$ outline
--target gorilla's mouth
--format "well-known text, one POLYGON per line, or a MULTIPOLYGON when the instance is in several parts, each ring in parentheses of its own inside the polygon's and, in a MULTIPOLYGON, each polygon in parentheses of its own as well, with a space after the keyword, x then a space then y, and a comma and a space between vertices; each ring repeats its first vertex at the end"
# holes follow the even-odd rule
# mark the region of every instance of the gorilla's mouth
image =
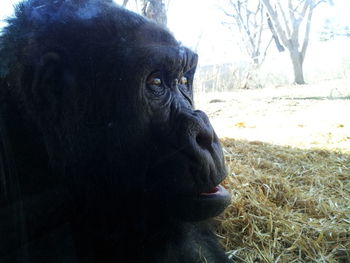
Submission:
POLYGON ((211 189, 207 192, 200 193, 199 197, 200 196, 202 198, 221 198, 225 199, 226 198, 230 198, 230 195, 228 191, 220 184, 211 189))
POLYGON ((208 208, 212 206, 216 206, 221 208, 226 207, 229 203, 231 199, 231 196, 229 192, 220 184, 210 189, 209 191, 200 193, 197 198, 199 202, 201 202, 205 203, 208 208))
POLYGON ((188 198, 184 199, 184 203, 181 202, 181 206, 179 207, 177 211, 181 211, 180 216, 187 221, 200 221, 217 216, 228 206, 231 200, 231 196, 227 190, 220 184, 207 191, 200 193, 196 197, 192 198, 188 198))

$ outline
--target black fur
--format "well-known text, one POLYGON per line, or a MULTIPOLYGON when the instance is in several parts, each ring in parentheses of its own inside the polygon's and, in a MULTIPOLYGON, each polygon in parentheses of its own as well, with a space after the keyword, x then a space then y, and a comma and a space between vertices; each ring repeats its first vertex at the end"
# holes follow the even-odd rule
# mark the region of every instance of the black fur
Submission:
POLYGON ((168 31, 140 16, 119 7, 109 0, 29 0, 17 5, 15 17, 10 19, 0 39, 0 262, 19 262, 23 263, 54 262, 187 263, 223 263, 228 261, 210 228, 208 220, 222 211, 228 203, 228 196, 201 194, 210 191, 224 179, 226 173, 220 144, 205 114, 193 108, 192 82, 197 62, 197 55, 177 42, 168 31))

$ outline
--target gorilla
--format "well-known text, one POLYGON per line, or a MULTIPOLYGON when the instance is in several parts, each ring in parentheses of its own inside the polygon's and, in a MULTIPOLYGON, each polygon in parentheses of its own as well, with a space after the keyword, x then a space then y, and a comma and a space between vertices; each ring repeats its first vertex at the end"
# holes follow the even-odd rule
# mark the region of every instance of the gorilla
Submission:
POLYGON ((196 54, 179 43, 166 29, 134 13, 121 8, 110 0, 28 0, 16 5, 15 15, 7 20, 8 24, 2 31, 0 39, 0 262, 38 263, 101 263, 108 262, 131 263, 224 263, 229 261, 212 231, 212 218, 222 212, 230 201, 230 195, 220 184, 226 175, 223 153, 218 139, 205 113, 193 107, 193 80, 198 58, 196 54))

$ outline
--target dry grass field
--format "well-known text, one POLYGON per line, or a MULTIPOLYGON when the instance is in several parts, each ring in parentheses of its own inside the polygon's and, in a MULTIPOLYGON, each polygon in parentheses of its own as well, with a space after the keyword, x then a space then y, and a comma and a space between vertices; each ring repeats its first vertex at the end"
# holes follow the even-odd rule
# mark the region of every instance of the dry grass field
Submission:
POLYGON ((218 221, 218 233, 229 255, 239 262, 336 262, 345 263, 350 262, 350 80, 334 80, 310 85, 283 87, 273 89, 243 90, 222 94, 201 94, 197 97, 196 106, 208 113, 215 128, 222 140, 230 173, 224 185, 232 192, 232 203, 218 221))

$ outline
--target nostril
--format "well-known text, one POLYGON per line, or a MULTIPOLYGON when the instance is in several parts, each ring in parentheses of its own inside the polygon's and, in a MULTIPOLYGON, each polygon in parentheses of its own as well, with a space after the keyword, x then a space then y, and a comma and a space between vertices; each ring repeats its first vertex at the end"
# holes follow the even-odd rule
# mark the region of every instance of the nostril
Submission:
POLYGON ((197 134, 196 139, 196 141, 198 145, 202 148, 209 150, 212 148, 213 136, 209 131, 201 131, 197 134))

